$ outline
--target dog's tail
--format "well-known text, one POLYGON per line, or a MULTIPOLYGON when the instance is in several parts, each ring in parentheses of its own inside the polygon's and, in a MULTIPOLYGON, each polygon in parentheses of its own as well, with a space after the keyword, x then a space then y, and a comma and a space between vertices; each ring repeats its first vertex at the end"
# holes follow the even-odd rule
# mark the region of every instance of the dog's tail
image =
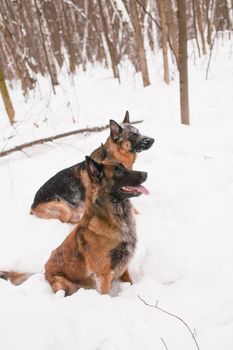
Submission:
POLYGON ((16 286, 21 284, 26 281, 29 277, 30 277, 35 273, 23 273, 11 271, 7 272, 8 271, 0 271, 0 278, 7 280, 9 280, 12 284, 16 285, 16 286))

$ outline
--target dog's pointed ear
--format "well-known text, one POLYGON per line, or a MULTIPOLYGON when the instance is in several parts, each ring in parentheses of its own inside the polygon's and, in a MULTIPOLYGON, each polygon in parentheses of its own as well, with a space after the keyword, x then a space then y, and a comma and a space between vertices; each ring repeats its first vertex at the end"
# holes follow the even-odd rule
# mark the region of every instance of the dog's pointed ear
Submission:
POLYGON ((125 116, 123 122, 124 123, 130 123, 129 114, 128 110, 127 112, 126 110, 125 116))
POLYGON ((122 135, 122 128, 118 123, 113 120, 110 120, 110 135, 113 140, 113 141, 117 141, 120 140, 120 139, 122 135))
POLYGON ((104 143, 101 143, 100 150, 100 159, 101 161, 105 160, 108 156, 108 153, 106 149, 103 144, 104 143))
POLYGON ((85 161, 87 169, 89 176, 93 178, 94 179, 98 180, 102 178, 103 174, 103 165, 100 163, 98 163, 88 156, 86 156, 85 159, 85 161))

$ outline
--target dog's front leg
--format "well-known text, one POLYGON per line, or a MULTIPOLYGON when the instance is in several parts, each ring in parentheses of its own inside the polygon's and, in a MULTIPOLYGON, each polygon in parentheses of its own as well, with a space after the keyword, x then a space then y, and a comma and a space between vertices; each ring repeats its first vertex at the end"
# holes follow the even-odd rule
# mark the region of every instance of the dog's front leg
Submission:
POLYGON ((111 287, 112 275, 111 271, 109 271, 102 274, 95 274, 96 289, 102 294, 108 294, 110 290, 111 287))
POLYGON ((132 280, 129 274, 129 272, 127 268, 121 276, 120 275, 120 280, 123 282, 130 282, 128 283, 132 284, 132 280))

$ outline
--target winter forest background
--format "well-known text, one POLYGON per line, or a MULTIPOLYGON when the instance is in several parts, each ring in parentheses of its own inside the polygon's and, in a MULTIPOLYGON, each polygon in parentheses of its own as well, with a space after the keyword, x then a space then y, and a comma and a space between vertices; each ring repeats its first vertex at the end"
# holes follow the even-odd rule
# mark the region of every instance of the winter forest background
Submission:
POLYGON ((232 137, 233 123, 233 0, 0 0, 0 191, 1 195, 0 228, 0 270, 36 272, 29 280, 17 288, 0 278, 0 337, 2 350, 61 350, 168 349, 233 350, 233 215, 233 141, 232 137), (30 206, 37 189, 58 171, 81 161, 110 135, 107 126, 110 118, 122 122, 126 109, 141 132, 156 139, 153 148, 139 155, 134 168, 148 172, 147 186, 151 195, 133 200, 140 214, 136 218, 137 223, 138 247, 130 266, 133 285, 117 282, 113 284, 110 296, 101 296, 94 290, 81 290, 67 298, 53 294, 43 275, 43 267, 51 253, 64 239, 73 227, 53 220, 41 220, 29 215, 30 206))
MULTIPOLYGON (((163 54, 164 81, 169 84, 172 79, 172 72, 174 64, 184 74, 184 66, 187 53, 182 57, 182 53, 185 49, 186 38, 193 42, 195 53, 199 58, 203 55, 211 54, 216 37, 227 32, 230 40, 232 27, 232 2, 228 0, 185 1, 159 0, 137 0, 133 1, 113 0, 105 1, 101 0, 91 1, 52 0, 6 1, 2 0, 0 12, 0 69, 1 89, 11 124, 14 119, 14 107, 7 96, 7 89, 4 83, 4 78, 8 81, 16 80, 20 81, 22 92, 26 97, 29 91, 37 88, 39 75, 49 78, 55 95, 59 81, 59 73, 65 67, 67 74, 73 77, 79 69, 86 71, 88 65, 99 63, 104 67, 112 70, 113 77, 121 81, 121 68, 124 61, 130 61, 135 71, 141 73, 144 87, 150 85, 150 80, 146 52, 154 54, 161 49, 163 54)), ((182 83, 187 85, 186 79, 183 79, 182 83)))

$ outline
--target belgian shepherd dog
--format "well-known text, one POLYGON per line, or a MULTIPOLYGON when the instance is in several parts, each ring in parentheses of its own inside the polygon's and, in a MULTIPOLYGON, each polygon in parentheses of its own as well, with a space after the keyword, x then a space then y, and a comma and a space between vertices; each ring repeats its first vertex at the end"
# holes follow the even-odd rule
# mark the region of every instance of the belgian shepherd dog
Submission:
MULTIPOLYGON (((129 198, 139 196, 143 193, 147 195, 148 191, 141 184, 147 179, 147 172, 136 171, 127 169, 123 164, 115 162, 99 163, 86 156, 86 170, 85 181, 87 185, 86 189, 85 210, 83 217, 59 247, 54 250, 51 255, 45 266, 45 278, 50 284, 55 293, 60 290, 65 291, 65 295, 71 295, 80 288, 94 288, 103 294, 109 293, 112 281, 118 279, 123 281, 132 283, 128 270, 128 264, 134 253, 136 245, 136 230, 134 216, 129 198)), ((11 280, 12 283, 19 284, 28 278, 29 274, 1 271, 0 277, 11 280)))
MULTIPOLYGON (((87 185, 85 181, 86 175, 86 163, 84 161, 75 165, 65 169, 59 172, 51 178, 39 189, 34 198, 30 213, 40 218, 49 219, 58 219, 62 222, 77 223, 83 215, 86 189, 87 185)), ((154 139, 140 134, 139 130, 130 124, 129 115, 127 110, 123 122, 119 125, 115 120, 110 120, 110 135, 104 144, 92 152, 91 157, 96 161, 101 162, 111 160, 116 160, 123 164, 126 168, 131 169, 136 158, 136 154, 150 148, 154 142, 154 139)))

